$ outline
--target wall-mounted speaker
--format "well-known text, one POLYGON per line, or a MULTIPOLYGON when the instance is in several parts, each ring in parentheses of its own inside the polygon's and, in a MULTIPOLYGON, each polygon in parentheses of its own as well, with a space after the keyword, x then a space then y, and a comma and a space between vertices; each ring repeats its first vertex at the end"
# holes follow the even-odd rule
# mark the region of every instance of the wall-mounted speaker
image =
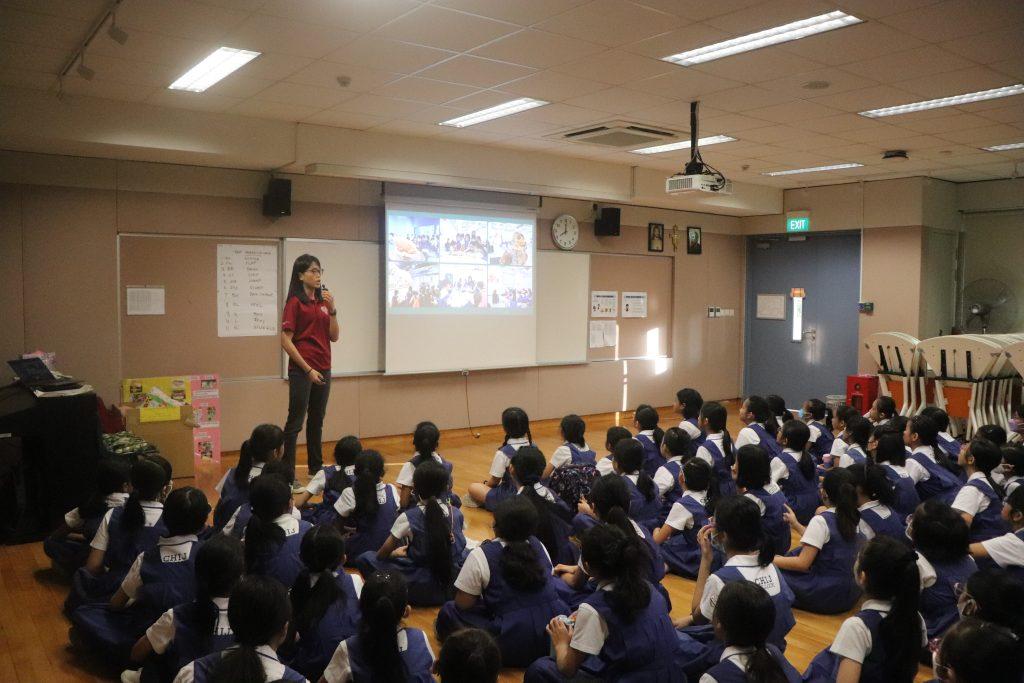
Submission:
POLYGON ((262 207, 264 216, 272 217, 291 216, 291 180, 287 179, 271 178, 268 185, 267 191, 263 196, 263 203, 262 207))
POLYGON ((597 236, 619 236, 620 232, 620 222, 621 212, 620 208, 605 207, 600 209, 599 213, 594 225, 594 234, 597 236))

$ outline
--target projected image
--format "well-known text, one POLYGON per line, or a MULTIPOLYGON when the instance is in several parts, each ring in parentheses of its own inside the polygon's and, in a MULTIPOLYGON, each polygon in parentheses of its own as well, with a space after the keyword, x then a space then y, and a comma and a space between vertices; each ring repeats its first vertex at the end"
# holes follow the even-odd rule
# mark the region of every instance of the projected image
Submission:
POLYGON ((437 262, 439 257, 439 217, 423 214, 389 216, 387 231, 388 260, 402 262, 437 262))
POLYGON ((530 309, 533 304, 533 286, 532 269, 521 267, 502 267, 500 268, 491 268, 488 274, 488 288, 487 293, 489 305, 493 308, 516 309, 530 309))
POLYGON ((489 263, 495 265, 532 266, 532 260, 534 247, 532 226, 519 223, 505 222, 489 222, 488 227, 488 232, 491 248, 489 255, 489 263))
POLYGON ((439 278, 440 298, 440 306, 447 308, 483 308, 487 307, 486 298, 486 288, 487 268, 480 266, 465 266, 442 264, 439 278))
POLYGON ((440 233, 441 261, 450 263, 487 264, 491 248, 488 238, 488 222, 481 220, 467 220, 447 218, 440 218, 440 233))
POLYGON ((436 264, 422 264, 388 263, 388 287, 387 298, 389 307, 428 308, 438 308, 442 295, 440 285, 440 266, 436 264))

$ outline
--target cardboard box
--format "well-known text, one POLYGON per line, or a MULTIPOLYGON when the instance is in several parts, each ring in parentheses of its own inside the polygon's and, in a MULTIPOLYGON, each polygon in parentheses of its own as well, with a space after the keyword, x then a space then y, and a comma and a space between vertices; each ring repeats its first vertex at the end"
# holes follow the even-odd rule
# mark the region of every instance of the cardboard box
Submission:
POLYGON ((176 421, 142 422, 139 406, 121 406, 128 431, 142 438, 156 447, 160 452, 172 465, 174 478, 194 477, 194 450, 193 429, 196 425, 194 419, 191 405, 180 407, 181 417, 176 421))

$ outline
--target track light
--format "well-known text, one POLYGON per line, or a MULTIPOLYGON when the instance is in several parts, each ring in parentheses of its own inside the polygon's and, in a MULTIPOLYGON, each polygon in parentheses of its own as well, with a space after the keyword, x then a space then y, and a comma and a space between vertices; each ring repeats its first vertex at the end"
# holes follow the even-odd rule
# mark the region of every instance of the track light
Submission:
POLYGON ((129 35, 125 30, 116 25, 116 15, 112 14, 111 17, 111 22, 108 28, 107 33, 109 37, 120 45, 124 45, 128 41, 129 35))
POLYGON ((76 70, 79 76, 86 80, 92 80, 95 75, 95 71, 84 64, 84 58, 84 54, 83 54, 76 70))

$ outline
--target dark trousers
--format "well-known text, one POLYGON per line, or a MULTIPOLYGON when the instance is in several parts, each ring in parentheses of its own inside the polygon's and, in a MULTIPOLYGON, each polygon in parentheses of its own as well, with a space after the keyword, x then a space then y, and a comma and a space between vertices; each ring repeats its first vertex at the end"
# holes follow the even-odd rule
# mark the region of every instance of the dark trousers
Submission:
POLYGON ((311 476, 322 468, 322 427, 330 391, 330 370, 320 370, 325 380, 325 384, 321 385, 313 383, 308 374, 297 370, 290 370, 288 379, 289 383, 289 405, 287 421, 284 427, 285 440, 283 460, 294 468, 296 460, 296 446, 298 434, 302 429, 304 420, 306 420, 307 454, 308 469, 311 476))

